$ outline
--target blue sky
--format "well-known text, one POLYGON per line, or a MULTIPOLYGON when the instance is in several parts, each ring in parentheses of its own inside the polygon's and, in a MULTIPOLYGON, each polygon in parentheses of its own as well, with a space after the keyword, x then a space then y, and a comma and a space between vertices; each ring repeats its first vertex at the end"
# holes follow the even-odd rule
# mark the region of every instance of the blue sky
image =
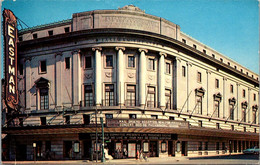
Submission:
POLYGON ((164 18, 176 24, 180 25, 182 31, 205 44, 234 60, 253 71, 259 74, 259 57, 258 53, 259 47, 259 21, 258 0, 26 0, 6 1, 2 2, 2 10, 5 8, 12 10, 16 16, 24 22, 30 27, 42 24, 50 23, 71 18, 73 13, 101 9, 115 9, 127 5, 132 4, 146 11, 146 13, 164 18))

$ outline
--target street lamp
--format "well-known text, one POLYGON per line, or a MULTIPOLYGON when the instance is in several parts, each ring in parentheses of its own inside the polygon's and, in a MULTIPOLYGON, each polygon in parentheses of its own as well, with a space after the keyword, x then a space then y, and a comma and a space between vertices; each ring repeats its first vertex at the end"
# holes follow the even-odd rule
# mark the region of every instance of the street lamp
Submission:
POLYGON ((104 130, 103 117, 103 113, 102 115, 101 113, 100 118, 102 129, 102 157, 101 162, 105 162, 104 153, 104 130))
POLYGON ((34 163, 36 160, 36 143, 33 143, 34 153, 34 163))

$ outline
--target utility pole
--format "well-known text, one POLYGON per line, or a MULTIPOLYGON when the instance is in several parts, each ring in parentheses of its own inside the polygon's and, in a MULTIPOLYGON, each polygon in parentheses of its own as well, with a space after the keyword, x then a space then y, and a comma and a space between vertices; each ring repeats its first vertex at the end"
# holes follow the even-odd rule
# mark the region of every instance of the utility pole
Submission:
POLYGON ((104 153, 104 130, 103 117, 100 117, 102 129, 102 157, 101 162, 105 162, 104 153))

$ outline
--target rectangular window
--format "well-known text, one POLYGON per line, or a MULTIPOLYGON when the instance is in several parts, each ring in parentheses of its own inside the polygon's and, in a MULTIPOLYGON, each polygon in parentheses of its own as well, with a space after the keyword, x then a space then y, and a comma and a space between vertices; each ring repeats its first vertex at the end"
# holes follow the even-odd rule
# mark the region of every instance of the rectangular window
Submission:
POLYGON ((200 119, 198 122, 198 126, 201 127, 202 127, 202 121, 200 119))
POLYGON ((46 117, 40 117, 42 127, 43 126, 47 125, 46 124, 46 117))
POLYGON ((84 113, 83 118, 84 125, 89 125, 90 123, 90 115, 85 115, 84 113))
POLYGON ((92 63, 91 56, 86 56, 85 59, 85 69, 90 68, 92 67, 92 63))
POLYGON ((256 124, 256 111, 257 110, 253 109, 253 124, 256 124))
POLYGON ((70 124, 70 116, 65 116, 65 124, 70 124))
POLYGON ((231 125, 231 130, 234 131, 234 125, 231 125))
POLYGON ((206 54, 206 50, 204 49, 203 48, 203 53, 206 54))
POLYGON ((234 92, 233 89, 234 89, 232 83, 230 86, 230 92, 233 93, 234 92))
POLYGON ((106 119, 113 119, 113 114, 105 114, 106 119))
POLYGON ((41 88, 39 89, 40 91, 40 109, 43 110, 50 108, 49 107, 49 101, 48 92, 48 88, 41 88))
POLYGON ((230 120, 234 120, 234 105, 232 104, 229 105, 230 115, 230 120))
POLYGON ((257 133, 256 128, 254 128, 254 133, 257 133))
POLYGON ((47 71, 47 66, 46 61, 40 61, 40 73, 46 73, 47 71))
POLYGON ((196 49, 197 49, 197 47, 194 43, 193 45, 193 48, 196 49))
POLYGON ((132 119, 136 119, 136 117, 137 119, 136 114, 129 114, 129 118, 132 119))
POLYGON ((113 67, 113 55, 106 55, 106 67, 113 67))
POLYGON ((200 84, 201 80, 201 72, 197 72, 197 82, 199 82, 200 84))
POLYGON ((256 94, 253 94, 253 100, 256 101, 256 94))
POLYGON ((215 79, 215 88, 219 88, 219 80, 217 79, 215 79))
POLYGON ((204 148, 205 146, 204 150, 208 150, 208 142, 205 142, 205 145, 204 148))
POLYGON ((128 67, 130 68, 134 68, 135 66, 135 57, 133 56, 128 56, 128 67))
POLYGON ((246 127, 244 127, 244 132, 246 132, 246 127))
POLYGON ((185 66, 182 66, 182 76, 185 77, 186 77, 186 70, 185 66))
POLYGON ((70 57, 66 57, 65 60, 65 69, 70 69, 70 57))
POLYGON ((214 117, 219 117, 219 101, 215 100, 214 103, 214 117))
POLYGON ((182 39, 182 42, 186 44, 186 40, 184 39, 182 39))
POLYGON ((217 143, 216 141, 216 150, 219 150, 220 149, 219 145, 220 146, 218 141, 217 143))
POLYGON ((84 91, 85 97, 85 101, 84 99, 85 106, 93 106, 93 94, 92 85, 85 85, 85 93, 84 91))
POLYGON ((65 27, 64 29, 65 33, 68 33, 70 31, 70 27, 65 27))
POLYGON ((171 109, 171 90, 165 89, 165 97, 166 109, 171 109))
POLYGON ((53 35, 53 30, 49 30, 51 31, 48 31, 48 35, 51 36, 53 35))
POLYGON ((242 114, 243 122, 246 122, 246 108, 242 108, 242 114))
POLYGON ((151 118, 154 119, 158 119, 158 115, 151 115, 151 118))
POLYGON ((247 96, 246 95, 246 92, 243 88, 243 97, 247 96))
POLYGON ((166 63, 166 73, 169 74, 170 74, 171 70, 170 67, 171 67, 170 63, 166 63))
POLYGON ((136 89, 135 85, 127 85, 127 101, 126 102, 127 106, 136 106, 136 89))
POLYGON ((175 118, 171 116, 170 118, 169 116, 169 120, 175 120, 175 118))
POLYGON ((19 64, 19 74, 22 75, 23 75, 23 64, 19 64))
POLYGON ((220 129, 220 124, 218 123, 216 123, 216 129, 220 129))
POLYGON ((37 39, 38 38, 37 33, 34 33, 33 35, 33 39, 37 39))
POLYGON ((202 96, 196 96, 196 106, 197 114, 202 114, 202 96))
POLYGON ((155 70, 155 68, 154 59, 152 58, 147 59, 149 60, 148 63, 148 69, 151 70, 155 70))
POLYGON ((106 84, 105 87, 105 106, 114 106, 114 85, 112 84, 106 84))
POLYGON ((147 103, 147 107, 151 107, 151 108, 155 107, 155 88, 153 87, 148 87, 147 103))
POLYGON ((201 151, 202 151, 202 142, 199 142, 198 146, 198 150, 201 151))

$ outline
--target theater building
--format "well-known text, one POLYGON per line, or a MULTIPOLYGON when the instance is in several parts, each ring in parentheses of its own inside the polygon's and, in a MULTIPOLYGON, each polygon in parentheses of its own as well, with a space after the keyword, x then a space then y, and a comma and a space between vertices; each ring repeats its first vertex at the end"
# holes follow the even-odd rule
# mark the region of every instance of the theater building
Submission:
POLYGON ((243 149, 258 145, 259 141, 258 105, 259 95, 259 86, 258 75, 229 58, 182 32, 180 26, 159 17, 147 14, 137 7, 130 5, 114 10, 97 10, 73 14, 71 19, 21 30, 17 33, 19 37, 18 48, 18 81, 19 103, 18 112, 14 116, 7 107, 3 110, 3 114, 7 116, 2 132, 6 134, 5 141, 6 159, 13 160, 33 160, 36 155, 37 160, 52 159, 95 159, 96 128, 98 133, 98 150, 100 150, 101 136, 101 117, 104 121, 104 131, 105 145, 109 150, 109 154, 116 158, 131 158, 136 157, 137 150, 143 150, 144 154, 151 157, 214 155, 241 153, 243 149))

